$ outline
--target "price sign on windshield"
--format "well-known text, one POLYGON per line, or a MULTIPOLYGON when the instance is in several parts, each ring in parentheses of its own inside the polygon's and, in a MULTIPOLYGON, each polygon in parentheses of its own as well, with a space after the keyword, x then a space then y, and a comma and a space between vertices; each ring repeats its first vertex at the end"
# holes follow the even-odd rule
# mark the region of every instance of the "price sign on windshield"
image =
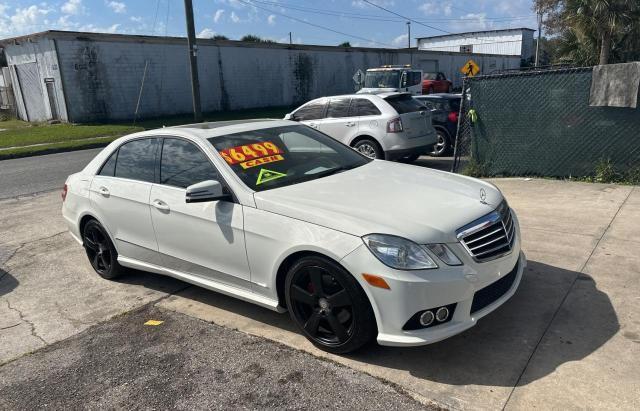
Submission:
POLYGON ((280 155, 284 152, 276 145, 271 141, 248 144, 225 149, 219 151, 220 155, 224 158, 226 162, 230 165, 240 164, 244 169, 269 162, 283 160, 284 158, 280 155), (262 159, 269 160, 267 161, 262 161, 262 159), (254 161, 259 159, 259 161, 254 161))

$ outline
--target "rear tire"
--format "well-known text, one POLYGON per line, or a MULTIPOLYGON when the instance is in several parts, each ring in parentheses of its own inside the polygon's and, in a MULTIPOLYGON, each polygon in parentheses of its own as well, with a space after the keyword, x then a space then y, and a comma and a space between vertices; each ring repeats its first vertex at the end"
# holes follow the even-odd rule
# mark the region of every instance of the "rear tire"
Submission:
POLYGON ((375 317, 367 296, 353 276, 332 260, 318 256, 301 257, 289 270, 285 282, 285 297, 291 318, 306 338, 317 347, 325 351, 336 354, 343 354, 355 351, 373 340, 377 333, 375 317))
POLYGON ((354 145, 353 143, 353 148, 360 153, 370 158, 379 159, 384 159, 384 153, 380 146, 374 140, 366 138, 358 141, 354 145))
POLYGON ((440 129, 436 129, 437 141, 433 148, 433 149, 430 153, 431 156, 436 157, 443 157, 447 155, 450 151, 451 145, 449 137, 447 133, 440 129))
POLYGON ((118 254, 105 229, 101 226, 99 222, 95 220, 91 220, 84 225, 82 236, 83 240, 83 244, 91 265, 98 275, 105 279, 115 279, 124 273, 124 269, 117 261, 118 254))

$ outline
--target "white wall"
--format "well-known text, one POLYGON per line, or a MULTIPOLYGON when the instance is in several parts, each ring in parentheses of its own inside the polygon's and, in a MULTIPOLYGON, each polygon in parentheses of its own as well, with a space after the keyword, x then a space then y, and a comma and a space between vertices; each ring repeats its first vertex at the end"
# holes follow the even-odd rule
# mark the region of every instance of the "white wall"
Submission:
MULTIPOLYGON (((191 88, 186 40, 170 39, 166 40, 132 41, 132 37, 88 34, 82 36, 54 33, 58 50, 59 74, 63 80, 69 121, 78 122, 113 120, 131 120, 134 116, 143 78, 144 82, 138 118, 158 117, 192 112, 191 88)), ((408 64, 412 56, 408 52, 399 50, 275 45, 257 45, 235 42, 217 42, 206 40, 198 43, 198 60, 202 107, 204 112, 300 104, 320 96, 352 93, 356 89, 351 76, 357 71, 386 64, 408 64)), ((479 64, 483 72, 488 73, 495 69, 518 68, 521 60, 517 57, 475 55, 426 51, 413 53, 413 66, 428 71, 442 71, 459 88, 462 76, 459 70, 471 57, 479 64)), ((8 48, 7 54, 19 59, 15 49, 8 48)), ((40 44, 54 44, 51 40, 39 39, 40 44)), ((47 60, 38 55, 37 60, 47 60)))
POLYGON ((508 55, 516 55, 527 59, 531 54, 532 32, 528 31, 513 30, 508 32, 495 32, 477 33, 466 35, 455 35, 440 37, 419 39, 418 46, 419 50, 426 50, 460 52, 460 46, 467 45, 473 45, 473 53, 508 55))
POLYGON ((46 38, 38 38, 29 40, 22 41, 17 44, 9 44, 5 45, 5 53, 13 86, 18 115, 19 118, 27 120, 27 115, 15 68, 16 65, 32 63, 36 63, 38 68, 40 79, 39 86, 42 90, 42 96, 45 109, 45 116, 42 118, 31 118, 30 121, 45 121, 51 119, 51 109, 44 80, 46 78, 53 78, 55 86, 55 98, 58 111, 61 120, 66 121, 68 120, 65 104, 65 98, 61 80, 54 40, 46 38))

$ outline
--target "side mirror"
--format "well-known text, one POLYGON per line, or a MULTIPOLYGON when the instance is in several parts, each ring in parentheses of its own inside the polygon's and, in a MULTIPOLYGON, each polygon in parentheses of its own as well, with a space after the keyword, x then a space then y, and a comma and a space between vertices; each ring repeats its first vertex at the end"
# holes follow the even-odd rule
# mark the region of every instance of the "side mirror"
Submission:
POLYGON ((188 186, 186 190, 186 197, 185 199, 186 203, 207 202, 221 200, 227 200, 231 198, 230 194, 226 193, 221 183, 215 180, 208 180, 188 186))
POLYGON ((291 120, 292 118, 292 113, 288 113, 284 116, 284 120, 291 120))

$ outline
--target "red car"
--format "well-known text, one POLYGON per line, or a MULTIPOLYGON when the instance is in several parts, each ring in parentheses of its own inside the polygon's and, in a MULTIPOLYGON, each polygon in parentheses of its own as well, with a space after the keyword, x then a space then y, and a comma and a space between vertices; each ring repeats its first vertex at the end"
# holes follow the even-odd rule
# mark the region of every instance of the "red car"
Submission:
POLYGON ((422 86, 422 94, 443 93, 451 93, 452 82, 446 79, 446 76, 441 72, 435 72, 433 73, 425 73, 423 77, 422 86))

